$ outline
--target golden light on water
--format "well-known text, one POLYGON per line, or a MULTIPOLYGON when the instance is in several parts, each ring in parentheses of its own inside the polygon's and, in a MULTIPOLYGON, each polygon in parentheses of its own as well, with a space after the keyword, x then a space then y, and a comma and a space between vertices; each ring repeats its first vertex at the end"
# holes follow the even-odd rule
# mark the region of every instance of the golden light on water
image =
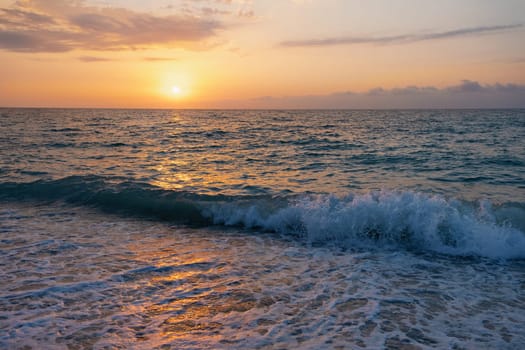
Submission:
MULTIPOLYGON (((187 249, 188 245, 173 237, 164 237, 160 239, 154 237, 148 238, 140 244, 130 243, 128 247, 138 261, 148 264, 155 262, 154 266, 159 269, 164 268, 174 270, 168 274, 152 274, 150 279, 143 281, 149 288, 162 290, 162 286, 169 286, 164 297, 159 300, 144 298, 142 304, 130 303, 123 308, 126 314, 136 315, 158 325, 155 331, 149 331, 146 326, 136 326, 140 341, 157 348, 166 342, 187 341, 198 335, 201 341, 217 343, 224 338, 217 333, 224 327, 230 313, 250 310, 256 306, 255 300, 251 295, 248 301, 243 300, 245 295, 234 288, 228 293, 228 286, 237 282, 235 278, 227 277, 229 265, 213 266, 213 262, 217 261, 219 252, 223 258, 234 261, 234 256, 216 247, 213 240, 205 239, 192 240, 191 249, 187 249)), ((140 283, 136 286, 139 289, 143 287, 140 283)))

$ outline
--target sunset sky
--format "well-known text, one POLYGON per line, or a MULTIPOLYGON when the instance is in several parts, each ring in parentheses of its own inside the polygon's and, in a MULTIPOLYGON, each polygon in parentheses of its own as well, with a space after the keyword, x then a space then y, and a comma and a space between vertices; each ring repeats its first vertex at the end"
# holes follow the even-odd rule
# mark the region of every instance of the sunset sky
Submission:
POLYGON ((368 108, 525 107, 525 0, 447 0, 437 1, 415 0, 168 0, 0 0, 0 106, 170 108, 368 108))

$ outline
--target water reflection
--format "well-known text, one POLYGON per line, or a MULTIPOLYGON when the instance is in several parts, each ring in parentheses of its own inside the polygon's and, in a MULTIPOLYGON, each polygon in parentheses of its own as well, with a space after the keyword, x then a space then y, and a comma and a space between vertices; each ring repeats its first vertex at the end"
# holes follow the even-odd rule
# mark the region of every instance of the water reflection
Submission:
MULTIPOLYGON (((127 247, 136 260, 147 268, 129 270, 123 275, 125 281, 136 287, 129 293, 139 296, 140 303, 134 302, 124 306, 121 312, 143 321, 133 327, 137 341, 153 346, 183 342, 203 342, 220 343, 225 337, 220 335, 225 321, 233 313, 244 313, 258 306, 258 299, 252 290, 238 287, 243 284, 232 270, 236 260, 231 249, 225 249, 223 244, 217 245, 217 240, 206 235, 180 241, 180 235, 175 239, 163 235, 152 238, 140 237, 140 245, 132 241, 127 247)), ((235 249, 239 244, 234 237, 231 247, 235 249)))
POLYGON ((461 259, 431 254, 414 255, 406 252, 382 250, 363 252, 306 246, 271 235, 214 229, 184 229, 146 220, 131 220, 69 207, 11 205, 0 209, 0 232, 10 233, 0 243, 7 254, 0 254, 0 347, 34 349, 45 347, 111 349, 115 348, 156 349, 208 348, 217 349, 276 348, 387 348, 444 347, 455 343, 459 349, 474 344, 486 348, 516 348, 523 343, 524 299, 516 294, 524 271, 522 262, 496 263, 473 259, 461 259))

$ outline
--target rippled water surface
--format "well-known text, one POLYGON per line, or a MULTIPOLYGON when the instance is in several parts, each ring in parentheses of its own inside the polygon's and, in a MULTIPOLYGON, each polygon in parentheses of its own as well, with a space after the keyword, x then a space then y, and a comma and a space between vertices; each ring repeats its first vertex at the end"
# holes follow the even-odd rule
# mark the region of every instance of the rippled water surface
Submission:
POLYGON ((2 157, 2 180, 30 181, 38 179, 57 179, 72 175, 92 175, 146 182, 167 189, 177 189, 210 194, 267 194, 317 192, 347 192, 386 188, 422 190, 434 193, 453 194, 472 199, 487 197, 500 201, 513 200, 525 203, 525 186, 523 176, 525 169, 525 110, 480 111, 193 111, 98 110, 2 110, 2 134, 0 138, 2 157))
POLYGON ((525 110, 479 111, 193 111, 0 109, 0 348, 27 349, 56 348, 217 349, 362 349, 522 349, 525 339, 525 110))

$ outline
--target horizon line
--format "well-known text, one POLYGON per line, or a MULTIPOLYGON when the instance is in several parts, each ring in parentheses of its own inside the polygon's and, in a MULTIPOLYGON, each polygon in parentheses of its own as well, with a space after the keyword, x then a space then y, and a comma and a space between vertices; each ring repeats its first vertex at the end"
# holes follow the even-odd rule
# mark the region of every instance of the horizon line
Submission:
POLYGON ((525 109, 525 106, 521 107, 417 107, 395 108, 212 108, 181 108, 159 107, 80 107, 34 106, 0 106, 0 109, 41 109, 88 110, 86 109, 95 110, 184 110, 188 111, 195 110, 200 110, 204 111, 209 110, 238 111, 352 111, 350 110, 360 111, 379 110, 383 111, 418 110, 516 110, 525 109))

